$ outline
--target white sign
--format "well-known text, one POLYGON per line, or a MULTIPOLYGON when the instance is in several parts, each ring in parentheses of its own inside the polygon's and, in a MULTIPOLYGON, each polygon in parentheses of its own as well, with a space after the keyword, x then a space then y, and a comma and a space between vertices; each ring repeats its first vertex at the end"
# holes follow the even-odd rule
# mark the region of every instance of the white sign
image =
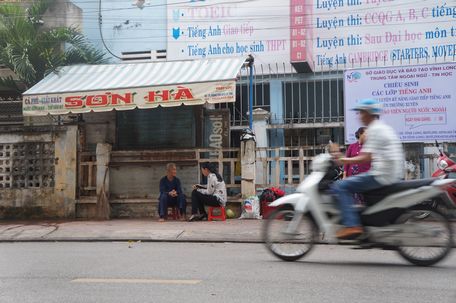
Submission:
POLYGON ((76 93, 55 94, 43 95, 24 95, 23 100, 23 112, 24 116, 41 116, 51 114, 85 113, 93 111, 98 112, 110 111, 114 109, 119 110, 130 110, 136 108, 154 108, 159 106, 166 107, 179 106, 183 104, 188 105, 200 105, 206 103, 216 103, 235 102, 236 92, 236 85, 235 81, 221 81, 219 82, 213 82, 199 83, 153 87, 148 87, 125 89, 116 89, 108 91, 96 91, 76 93))
POLYGON ((383 112, 381 119, 394 128, 403 142, 432 142, 436 140, 448 142, 456 142, 456 120, 453 116, 456 112, 456 63, 446 63, 442 64, 368 69, 349 70, 344 73, 345 107, 345 140, 347 144, 356 141, 354 134, 357 129, 361 126, 356 112, 349 110, 355 107, 357 101, 367 98, 373 98, 379 100, 383 105, 383 112))
POLYGON ((254 55, 256 64, 270 65, 275 69, 277 63, 283 68, 283 63, 290 63, 290 2, 284 3, 273 0, 251 1, 236 1, 216 0, 196 1, 168 0, 167 59, 172 60, 178 60, 241 56, 245 57, 250 54, 254 55))
POLYGON ((407 65, 448 62, 456 61, 456 0, 426 0, 416 1, 394 0, 313 0, 312 24, 313 32, 312 43, 316 70, 356 68, 357 67, 407 65))

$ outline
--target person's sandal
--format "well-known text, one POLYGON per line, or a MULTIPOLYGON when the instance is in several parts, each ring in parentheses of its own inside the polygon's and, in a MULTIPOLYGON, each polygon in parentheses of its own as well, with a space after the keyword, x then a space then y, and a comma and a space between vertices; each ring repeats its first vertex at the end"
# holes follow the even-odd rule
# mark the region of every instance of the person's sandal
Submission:
POLYGON ((200 216, 196 214, 192 214, 188 220, 190 222, 198 221, 200 220, 200 216))

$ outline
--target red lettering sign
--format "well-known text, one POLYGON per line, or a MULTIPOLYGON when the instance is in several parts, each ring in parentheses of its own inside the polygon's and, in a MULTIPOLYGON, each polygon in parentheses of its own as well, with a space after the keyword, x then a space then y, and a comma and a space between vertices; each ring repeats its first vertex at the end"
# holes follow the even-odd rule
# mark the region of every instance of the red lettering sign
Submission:
POLYGON ((129 104, 133 103, 133 94, 131 93, 126 93, 125 96, 122 96, 118 94, 113 94, 111 97, 111 104, 113 105, 117 105, 121 102, 123 102, 125 104, 129 104))
POLYGON ((65 107, 68 108, 98 107, 105 107, 110 105, 117 106, 117 105, 130 104, 134 103, 134 93, 125 93, 124 95, 116 94, 106 93, 99 95, 77 96, 70 96, 65 98, 65 107))
POLYGON ((168 90, 165 90, 161 91, 157 91, 149 92, 148 97, 148 102, 163 101, 169 101, 170 97, 170 91, 168 90), (158 97, 158 101, 157 99, 158 97))
POLYGON ((108 104, 108 96, 106 95, 97 95, 93 96, 89 95, 90 96, 87 96, 86 106, 89 107, 100 107, 107 106, 108 104))
POLYGON ((194 97, 192 94, 191 90, 188 88, 180 86, 178 86, 178 90, 174 97, 175 100, 188 99, 194 99, 194 97))
POLYGON ((177 92, 173 94, 173 90, 169 90, 155 91, 149 92, 147 99, 147 102, 163 102, 172 101, 189 100, 194 99, 194 97, 190 89, 186 87, 180 86, 177 87, 177 92))
POLYGON ((83 106, 83 101, 81 96, 72 96, 70 97, 66 97, 65 100, 65 107, 68 108, 79 108, 83 106))

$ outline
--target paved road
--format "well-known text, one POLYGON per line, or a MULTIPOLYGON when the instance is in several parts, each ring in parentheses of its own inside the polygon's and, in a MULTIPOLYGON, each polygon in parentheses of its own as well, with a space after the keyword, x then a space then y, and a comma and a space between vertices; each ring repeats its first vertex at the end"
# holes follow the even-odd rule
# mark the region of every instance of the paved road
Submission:
POLYGON ((292 263, 277 260, 266 252, 261 244, 217 243, 146 243, 106 242, 102 243, 0 243, 0 303, 63 303, 82 302, 86 303, 149 302, 294 302, 393 302, 408 303, 427 302, 456 303, 456 254, 452 254, 447 260, 436 267, 422 268, 409 265, 393 252, 374 250, 365 251, 333 246, 318 246, 307 259, 292 263))

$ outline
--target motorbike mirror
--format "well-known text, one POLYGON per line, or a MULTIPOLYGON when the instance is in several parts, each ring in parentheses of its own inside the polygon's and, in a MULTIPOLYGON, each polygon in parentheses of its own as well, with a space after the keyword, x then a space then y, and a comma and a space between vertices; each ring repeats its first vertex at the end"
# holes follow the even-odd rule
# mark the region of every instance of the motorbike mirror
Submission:
POLYGON ((435 145, 439 151, 440 156, 443 156, 443 150, 441 149, 437 140, 435 140, 435 145))

